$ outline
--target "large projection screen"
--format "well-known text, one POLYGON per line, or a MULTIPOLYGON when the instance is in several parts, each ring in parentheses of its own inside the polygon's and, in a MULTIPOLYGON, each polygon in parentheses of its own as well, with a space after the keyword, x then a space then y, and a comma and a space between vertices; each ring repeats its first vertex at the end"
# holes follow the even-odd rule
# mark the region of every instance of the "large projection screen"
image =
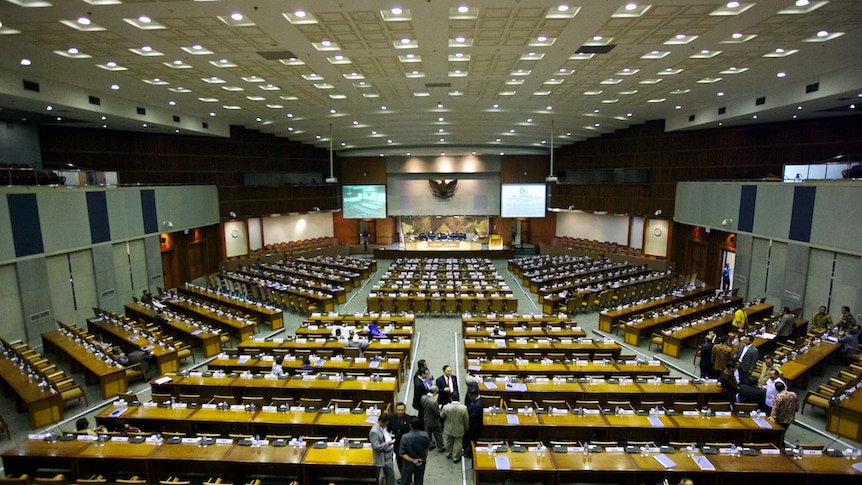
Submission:
POLYGON ((342 192, 342 201, 343 215, 345 219, 384 219, 387 217, 386 208, 386 185, 344 185, 342 192))
POLYGON ((545 217, 546 213, 546 202, 547 200, 545 184, 501 184, 501 216, 505 218, 538 218, 545 217))

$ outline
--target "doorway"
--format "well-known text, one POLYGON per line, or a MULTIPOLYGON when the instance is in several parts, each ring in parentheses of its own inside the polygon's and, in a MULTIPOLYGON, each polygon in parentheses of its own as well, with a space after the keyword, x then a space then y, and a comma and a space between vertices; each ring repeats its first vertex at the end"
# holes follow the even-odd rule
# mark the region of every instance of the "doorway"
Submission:
POLYGON ((735 267, 735 252, 727 250, 722 250, 721 259, 721 280, 720 282, 722 290, 727 291, 732 290, 734 286, 733 283, 735 267), (727 265, 728 272, 727 277, 725 277, 725 265, 727 265))

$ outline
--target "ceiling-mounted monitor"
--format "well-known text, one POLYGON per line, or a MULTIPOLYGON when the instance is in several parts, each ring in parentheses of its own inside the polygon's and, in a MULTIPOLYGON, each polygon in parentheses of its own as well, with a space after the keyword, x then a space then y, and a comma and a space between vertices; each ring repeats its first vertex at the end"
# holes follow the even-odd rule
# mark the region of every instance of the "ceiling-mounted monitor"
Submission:
POLYGON ((501 216, 505 218, 536 218, 545 217, 546 214, 547 188, 546 184, 501 184, 501 216))
POLYGON ((344 219, 383 219, 387 217, 386 208, 386 185, 344 185, 342 188, 342 208, 344 219))

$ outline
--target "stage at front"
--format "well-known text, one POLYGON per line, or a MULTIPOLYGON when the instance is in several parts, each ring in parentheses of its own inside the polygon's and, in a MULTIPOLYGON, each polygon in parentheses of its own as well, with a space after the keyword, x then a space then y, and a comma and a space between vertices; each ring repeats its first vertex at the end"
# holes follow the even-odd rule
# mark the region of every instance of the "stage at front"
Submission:
POLYGON ((477 257, 499 259, 510 259, 514 257, 514 250, 506 247, 499 249, 489 249, 488 243, 468 241, 441 240, 443 241, 421 241, 402 243, 397 243, 374 249, 374 257, 378 259, 393 259, 401 257, 432 258, 444 258, 477 257))

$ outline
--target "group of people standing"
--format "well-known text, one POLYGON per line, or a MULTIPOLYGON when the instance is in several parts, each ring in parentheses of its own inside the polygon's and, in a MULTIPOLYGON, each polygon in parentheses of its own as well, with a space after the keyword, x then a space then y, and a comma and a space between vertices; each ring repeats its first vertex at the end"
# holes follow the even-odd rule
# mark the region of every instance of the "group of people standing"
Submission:
MULTIPOLYGON (((756 372, 760 352, 753 344, 753 336, 745 333, 747 325, 747 317, 742 309, 735 311, 733 325, 742 335, 735 351, 725 335, 717 335, 710 330, 700 350, 700 373, 702 378, 717 378, 727 398, 732 402, 753 402, 759 404, 759 408, 769 414, 769 418, 785 427, 794 420, 799 407, 798 397, 781 377, 781 369, 771 355, 764 356, 761 371, 756 372)), ((842 318, 835 326, 825 307, 821 306, 811 320, 811 329, 819 333, 837 330, 845 359, 856 359, 859 354, 859 328, 848 307, 842 307, 842 318)), ((775 342, 784 343, 791 339, 795 328, 795 316, 787 306, 780 313, 775 332, 775 342)))
POLYGON ((369 438, 374 454, 374 463, 381 471, 385 485, 395 485, 394 465, 398 467, 401 476, 400 485, 422 485, 424 478, 425 463, 430 452, 436 449, 455 463, 460 463, 463 456, 471 457, 473 441, 477 439, 481 428, 483 403, 478 393, 478 384, 470 375, 466 379, 466 394, 462 403, 460 384, 450 365, 443 366, 441 375, 434 379, 424 359, 417 361, 417 369, 412 377, 413 392, 412 407, 417 411, 417 415, 409 415, 403 402, 396 403, 394 415, 382 414, 369 433, 369 438))

